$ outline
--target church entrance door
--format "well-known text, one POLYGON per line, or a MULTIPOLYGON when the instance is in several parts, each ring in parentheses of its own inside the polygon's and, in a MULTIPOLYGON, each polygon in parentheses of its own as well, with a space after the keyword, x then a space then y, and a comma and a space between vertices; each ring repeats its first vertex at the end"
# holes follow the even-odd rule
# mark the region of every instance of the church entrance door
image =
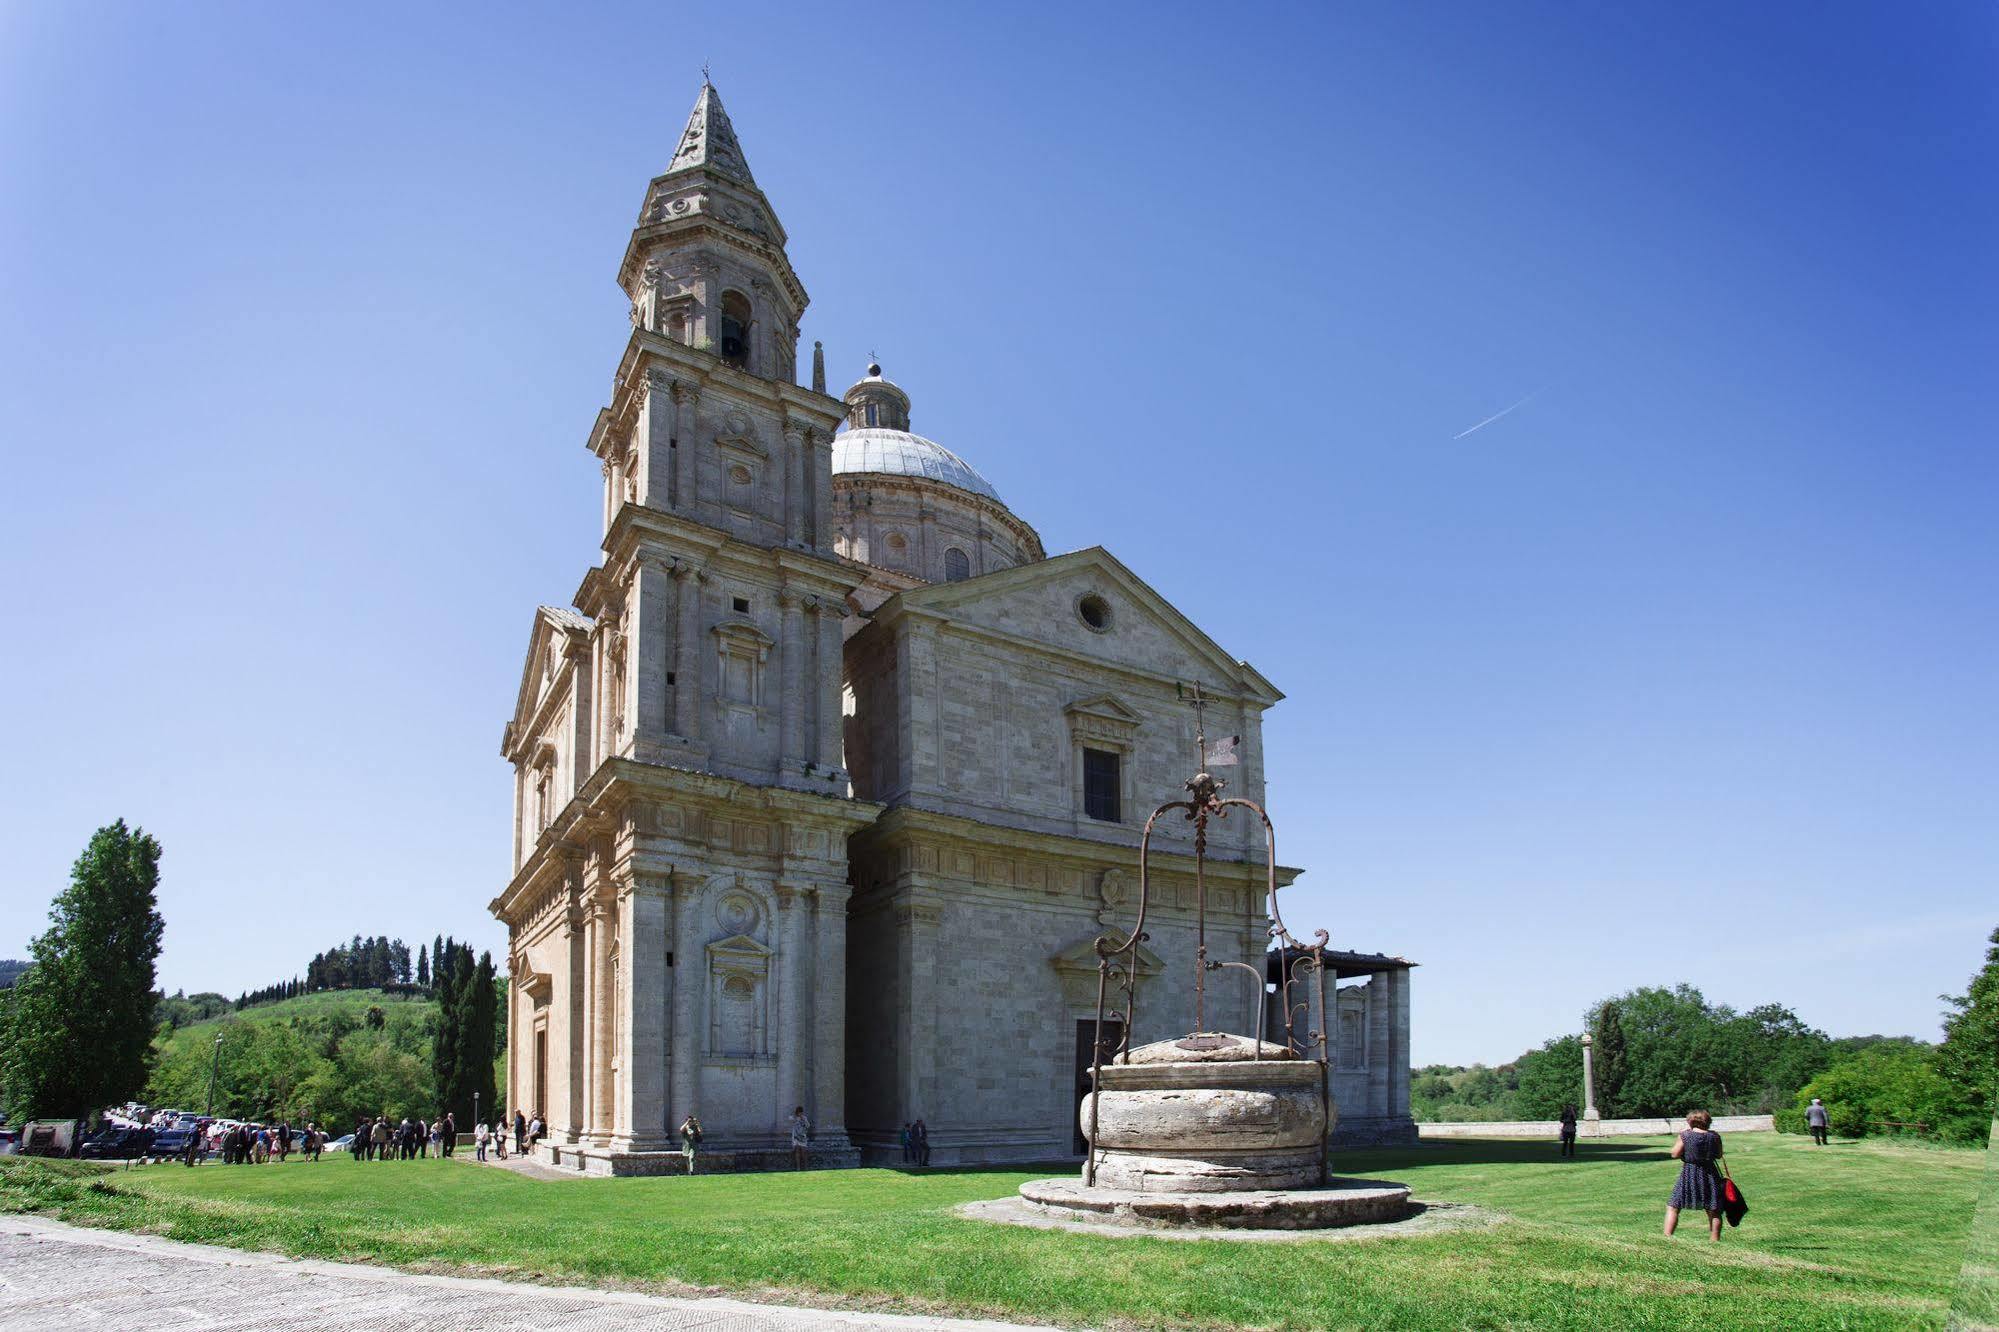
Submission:
MULTIPOLYGON (((1097 1025, 1094 1019, 1083 1019, 1076 1022, 1074 1083, 1075 1087, 1074 1109, 1071 1117, 1072 1129, 1072 1153, 1080 1157, 1086 1154, 1088 1145, 1081 1126, 1081 1109, 1083 1101, 1090 1089, 1090 1075, 1093 1064, 1093 1046, 1097 1025)), ((1107 1055, 1122 1043, 1123 1026, 1120 1021, 1107 1018, 1103 1024, 1103 1037, 1107 1055)))

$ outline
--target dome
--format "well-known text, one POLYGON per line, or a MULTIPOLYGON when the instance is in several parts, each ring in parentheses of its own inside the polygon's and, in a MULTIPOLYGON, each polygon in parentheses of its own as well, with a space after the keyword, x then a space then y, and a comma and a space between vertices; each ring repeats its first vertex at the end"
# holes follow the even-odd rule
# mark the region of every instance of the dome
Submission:
POLYGON ((995 488, 970 465, 942 445, 904 430, 867 426, 849 428, 834 436, 831 468, 834 474, 873 474, 928 479, 1004 504, 995 488))

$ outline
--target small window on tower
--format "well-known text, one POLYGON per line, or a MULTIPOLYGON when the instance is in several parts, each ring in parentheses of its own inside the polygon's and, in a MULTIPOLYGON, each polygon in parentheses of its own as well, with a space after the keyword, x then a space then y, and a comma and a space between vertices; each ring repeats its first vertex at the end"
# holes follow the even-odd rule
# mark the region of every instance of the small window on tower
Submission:
POLYGON ((724 293, 721 303, 721 333, 719 351, 723 361, 747 370, 749 358, 749 333, 752 322, 752 312, 748 300, 740 292, 730 291, 724 293))
POLYGON ((739 597, 734 597, 732 601, 733 610, 738 613, 747 613, 749 610, 749 602, 747 598, 739 597))
POLYGON ((1120 799, 1120 756, 1114 752, 1085 748, 1083 752, 1084 812, 1091 819, 1107 822, 1121 822, 1120 799))
POLYGON ((871 402, 865 405, 865 422, 868 427, 874 427, 878 425, 878 407, 876 403, 871 402))
POLYGON ((945 581, 952 582, 964 580, 970 576, 970 560, 965 552, 954 547, 946 550, 944 556, 944 573, 945 581))

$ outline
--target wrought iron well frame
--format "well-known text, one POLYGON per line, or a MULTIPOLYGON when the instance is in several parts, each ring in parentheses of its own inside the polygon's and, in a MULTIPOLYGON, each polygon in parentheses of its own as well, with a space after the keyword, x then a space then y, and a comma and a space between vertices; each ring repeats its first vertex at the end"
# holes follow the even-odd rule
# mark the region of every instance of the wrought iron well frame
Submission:
MULTIPOLYGON (((1188 798, 1162 802, 1146 819, 1140 840, 1136 918, 1129 934, 1120 940, 1114 930, 1095 939, 1099 976, 1093 1037, 1085 1184, 1094 1186, 1098 1159, 1098 1092, 1105 1062, 1129 1063, 1136 1012, 1139 945, 1149 938, 1145 928, 1148 910, 1151 838, 1159 818, 1177 809, 1194 825, 1196 952, 1193 974, 1195 1029, 1179 1042, 1191 1052, 1219 1048, 1219 1039, 1205 1032, 1206 974, 1226 965, 1248 965, 1208 959, 1205 869, 1208 821, 1226 819, 1231 808, 1248 809, 1259 819, 1266 833, 1266 933, 1279 958, 1278 1000, 1284 1012, 1284 1046, 1292 1057, 1318 1063, 1322 1120, 1329 1126, 1320 1143, 1319 1174, 1322 1185, 1329 1177, 1328 1143, 1331 1113, 1328 1011, 1325 986, 1329 931, 1318 929, 1311 944, 1300 943, 1289 931, 1279 908, 1274 825, 1262 805, 1245 797, 1221 795, 1227 783, 1210 775, 1204 726, 1197 720, 1196 748, 1204 768, 1185 783, 1188 798), (1293 987, 1305 980, 1313 986, 1303 1005, 1308 1024, 1316 997, 1318 1024, 1300 1032, 1292 999, 1293 987), (1123 1006, 1115 1040, 1105 1040, 1106 1004, 1115 1015, 1123 1006), (1122 1000, 1111 999, 1112 986, 1122 992, 1122 1000)), ((1266 979, 1259 977, 1258 1031, 1251 1059, 1262 1059, 1266 979)), ((1205 701, 1196 683, 1192 697, 1198 719, 1205 701)))

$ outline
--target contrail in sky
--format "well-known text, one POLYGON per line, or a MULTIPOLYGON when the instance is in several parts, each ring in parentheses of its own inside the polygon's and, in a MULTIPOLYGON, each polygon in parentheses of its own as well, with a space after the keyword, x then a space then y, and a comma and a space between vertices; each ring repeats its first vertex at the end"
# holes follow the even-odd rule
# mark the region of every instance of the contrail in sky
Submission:
POLYGON ((1453 441, 1462 439, 1507 415, 1537 398, 1543 390, 1537 390, 1513 404, 1477 423, 1473 426, 1452 437, 1453 441))

